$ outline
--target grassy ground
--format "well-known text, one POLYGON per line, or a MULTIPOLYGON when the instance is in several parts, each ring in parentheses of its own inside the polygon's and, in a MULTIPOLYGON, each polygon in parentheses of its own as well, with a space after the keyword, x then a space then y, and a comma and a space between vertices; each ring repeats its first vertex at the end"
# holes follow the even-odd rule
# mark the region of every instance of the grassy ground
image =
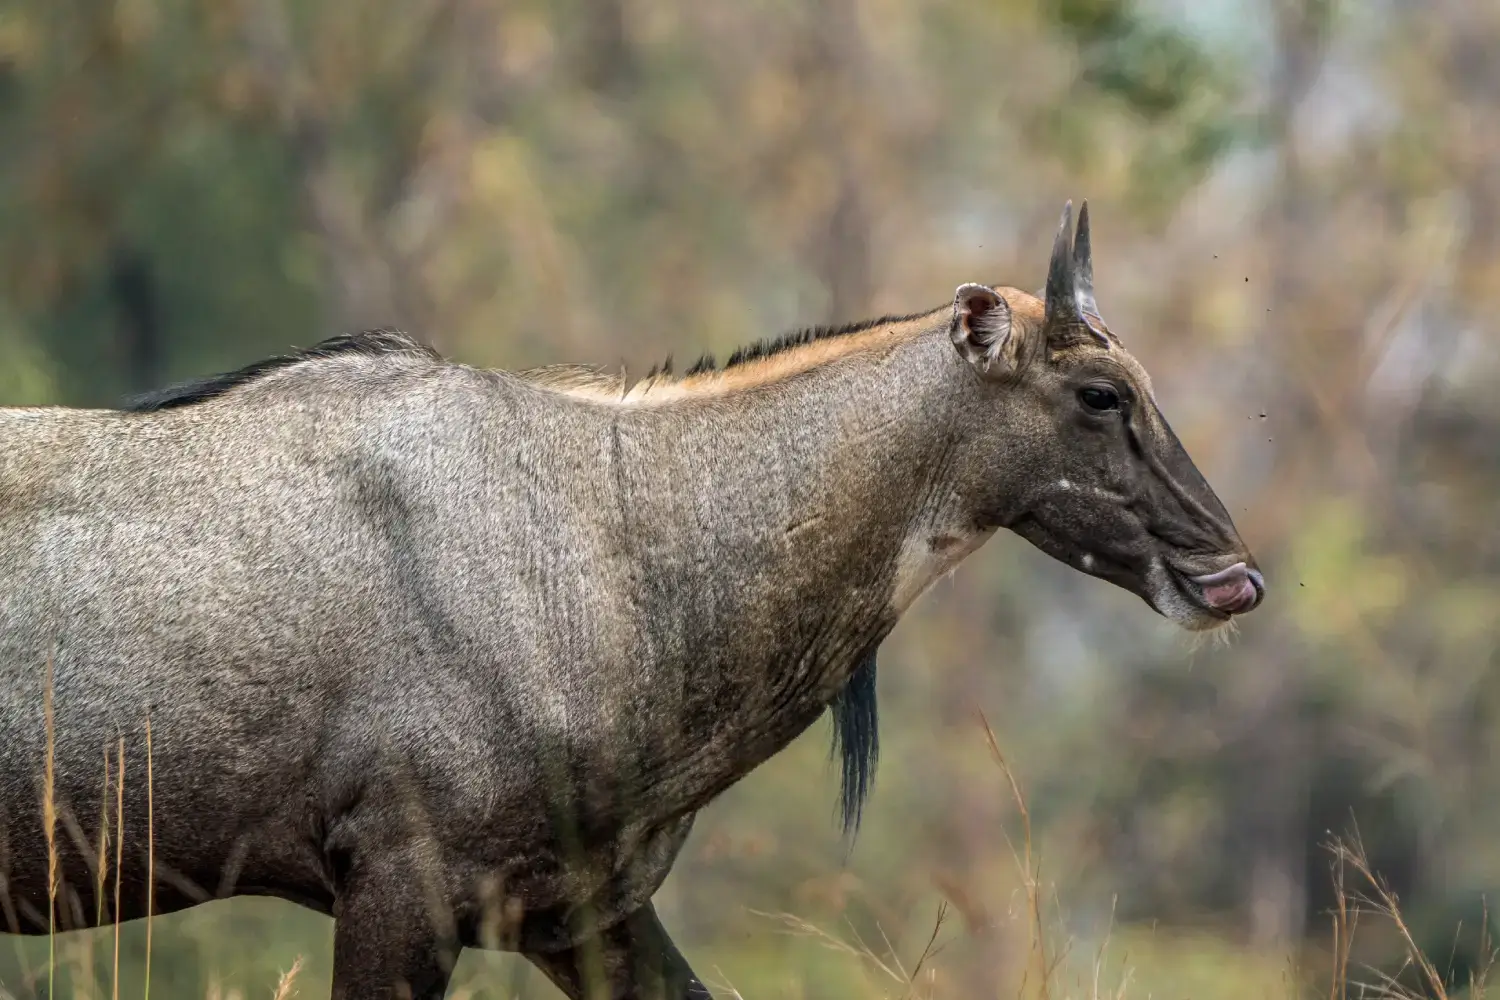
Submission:
MULTIPOLYGON (((1081 948, 1057 913, 1035 850, 1027 800, 987 723, 983 725, 992 759, 1016 805, 1020 829, 1010 845, 1021 889, 1009 914, 1020 930, 1010 937, 1012 981, 996 983, 991 996, 1024 1000, 1297 1000, 1484 1000, 1488 965, 1457 989, 1445 982, 1444 971, 1417 946, 1394 895, 1369 864, 1357 840, 1329 843, 1336 900, 1324 946, 1299 956, 1256 955, 1207 930, 1111 927, 1094 948, 1081 948), (1395 943, 1406 959, 1394 972, 1360 967, 1354 960, 1356 935, 1362 926, 1395 943)), ((147 921, 52 937, 10 938, 0 950, 0 997, 90 1000, 161 997, 225 1000, 327 996, 332 921, 286 903, 264 899, 239 899, 147 921), (152 968, 153 938, 166 934, 179 958, 168 968, 152 968), (182 961, 185 940, 192 942, 200 961, 182 961)), ((861 935, 850 922, 831 927, 789 912, 745 911, 744 935, 693 949, 693 964, 720 996, 748 1000, 812 1000, 818 998, 933 1000, 972 995, 972 987, 949 975, 945 960, 953 953, 988 945, 956 930, 946 902, 937 902, 926 929, 878 927, 878 938, 861 935), (907 949, 892 940, 920 942, 907 949)), ((468 1000, 517 1000, 558 995, 516 957, 469 951, 460 964, 450 995, 468 1000)), ((109 872, 109 843, 100 844, 101 873, 109 872)), ((44 803, 45 814, 55 819, 50 795, 44 803)), ((1493 956, 1485 926, 1479 938, 1493 956)))

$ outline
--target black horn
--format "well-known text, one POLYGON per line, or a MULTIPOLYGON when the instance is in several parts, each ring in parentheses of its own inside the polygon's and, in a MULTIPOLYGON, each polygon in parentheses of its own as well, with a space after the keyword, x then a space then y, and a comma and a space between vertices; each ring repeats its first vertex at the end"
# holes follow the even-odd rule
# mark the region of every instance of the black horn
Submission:
POLYGON ((1103 322, 1094 299, 1089 214, 1086 199, 1080 206, 1076 236, 1071 227, 1072 207, 1070 199, 1065 205, 1053 248, 1046 288, 1045 310, 1050 342, 1057 346, 1073 343, 1090 335, 1105 347, 1109 347, 1109 338, 1102 330, 1103 322))
POLYGON ((1081 204, 1072 255, 1076 298, 1080 309, 1084 314, 1099 315, 1094 297, 1089 216, 1087 199, 1081 204))
POLYGON ((1052 251, 1045 291, 1045 313, 1047 325, 1051 327, 1058 322, 1068 323, 1078 319, 1078 306, 1075 291, 1075 271, 1072 250, 1072 205, 1070 200, 1065 203, 1052 251))
POLYGON ((1075 298, 1084 324, 1103 347, 1110 347, 1110 340, 1101 329, 1103 321, 1095 300, 1094 290, 1088 203, 1085 199, 1080 206, 1078 225, 1073 248, 1074 280, 1076 293, 1075 298))

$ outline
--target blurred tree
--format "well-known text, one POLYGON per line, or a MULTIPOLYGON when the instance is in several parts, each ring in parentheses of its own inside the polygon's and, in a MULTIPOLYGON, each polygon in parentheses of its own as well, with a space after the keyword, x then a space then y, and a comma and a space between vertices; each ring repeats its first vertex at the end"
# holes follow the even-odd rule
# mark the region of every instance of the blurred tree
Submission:
MULTIPOLYGON (((1499 7, 1474 0, 1349 5, 1313 0, 1194 4, 1192 22, 1138 0, 844 0, 707 5, 658 0, 379 0, 359 5, 317 0, 8 0, 0 19, 0 394, 8 401, 107 404, 148 384, 224 368, 355 326, 403 325, 474 364, 596 361, 640 373, 669 352, 723 351, 786 327, 936 306, 968 279, 1039 287, 1062 198, 1091 198, 1100 298, 1111 322, 1152 371, 1167 414, 1230 505, 1272 581, 1272 598, 1230 648, 1186 653, 1135 600, 1003 538, 920 605, 890 640, 883 675, 886 763, 857 851, 846 859, 835 836, 822 727, 706 811, 662 903, 690 947, 749 993, 843 995, 870 987, 865 973, 742 909, 792 910, 824 926, 852 926, 886 958, 920 940, 936 896, 951 899, 965 935, 943 971, 955 993, 983 991, 1024 964, 1008 787, 989 761, 974 710, 983 707, 1030 792, 1038 840, 1084 937, 1102 937, 1113 914, 1130 924, 1212 929, 1221 945, 1182 944, 1216 964, 1240 941, 1248 964, 1323 934, 1324 838, 1353 820, 1434 941, 1500 876, 1493 758, 1500 749, 1500 684, 1496 684, 1500 408, 1493 402, 1500 278, 1499 7)), ((172 993, 267 988, 298 951, 323 956, 326 920, 256 900, 206 908, 161 926, 153 967, 172 993)), ((0 984, 22 996, 15 963, 0 949, 0 984)), ((91 938, 100 983, 109 951, 91 938)), ((469 958, 475 980, 496 962, 469 958)))

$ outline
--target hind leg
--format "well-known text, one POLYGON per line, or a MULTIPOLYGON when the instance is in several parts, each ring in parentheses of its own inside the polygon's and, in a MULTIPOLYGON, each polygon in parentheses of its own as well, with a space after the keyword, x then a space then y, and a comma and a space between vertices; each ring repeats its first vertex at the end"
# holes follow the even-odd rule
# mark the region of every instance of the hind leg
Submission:
POLYGON ((540 970, 572 1000, 714 1000, 689 967, 648 903, 619 923, 571 950, 543 953, 525 953, 525 957, 540 970))
POLYGON ((349 874, 336 904, 332 1000, 442 1000, 460 949, 449 920, 434 912, 411 864, 364 864, 349 874))

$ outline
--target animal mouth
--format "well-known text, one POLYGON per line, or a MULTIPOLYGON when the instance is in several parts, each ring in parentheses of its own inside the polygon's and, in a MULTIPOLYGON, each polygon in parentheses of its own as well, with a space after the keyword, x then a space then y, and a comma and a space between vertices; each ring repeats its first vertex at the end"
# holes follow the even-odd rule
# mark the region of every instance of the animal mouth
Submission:
POLYGON ((1214 617, 1224 620, 1249 612, 1260 604, 1265 594, 1264 580, 1259 571, 1240 561, 1224 569, 1208 574, 1190 575, 1168 563, 1168 568, 1178 589, 1194 603, 1214 617))
MULTIPOLYGON (((1175 589, 1190 603, 1212 619, 1223 622, 1253 610, 1263 601, 1265 586, 1261 573, 1242 560, 1212 573, 1194 574, 1164 560, 1156 566, 1164 565, 1175 589)), ((1127 563, 1113 559, 1101 552, 1084 550, 1051 530, 1036 517, 1028 513, 1010 523, 1010 529, 1049 555, 1087 574, 1116 584, 1141 596, 1161 612, 1162 608, 1149 592, 1149 573, 1144 574, 1127 563)))

